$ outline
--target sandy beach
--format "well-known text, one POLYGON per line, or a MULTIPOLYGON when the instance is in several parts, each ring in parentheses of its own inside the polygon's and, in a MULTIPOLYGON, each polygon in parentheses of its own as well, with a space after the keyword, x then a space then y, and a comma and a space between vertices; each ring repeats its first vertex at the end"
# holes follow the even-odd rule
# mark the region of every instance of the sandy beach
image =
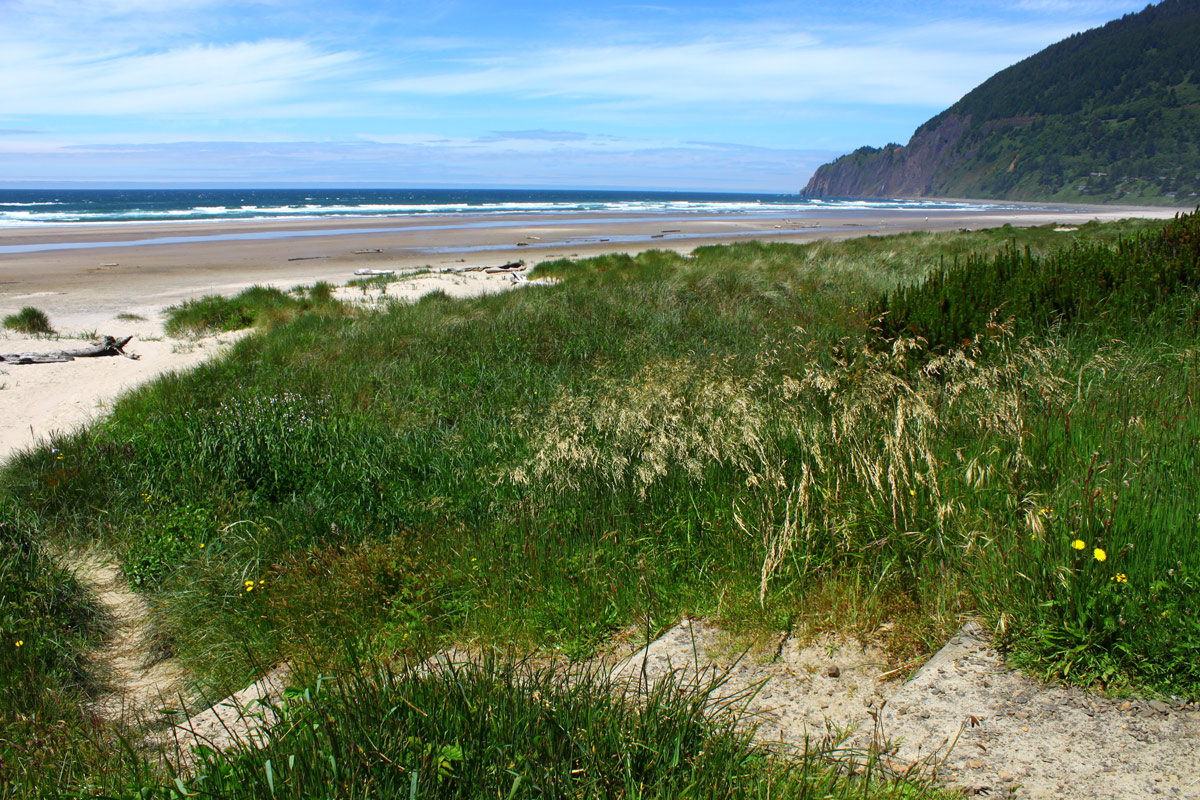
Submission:
POLYGON ((413 297, 440 288, 457 297, 512 288, 508 276, 439 271, 523 260, 530 264, 549 259, 664 248, 684 252, 702 245, 751 239, 796 242, 925 230, 1064 224, 1135 217, 1170 218, 1178 209, 1095 206, 1054 207, 1032 206, 1015 210, 891 211, 867 210, 809 217, 734 214, 691 216, 672 214, 470 215, 29 227, 0 229, 0 317, 31 304, 47 312, 61 338, 41 339, 0 331, 0 352, 48 351, 74 347, 92 334, 135 335, 128 350, 141 359, 99 358, 67 363, 0 367, 0 461, 55 431, 63 431, 91 420, 124 391, 167 371, 187 368, 218 352, 236 337, 227 336, 196 341, 168 339, 161 333, 164 307, 208 293, 231 294, 256 283, 284 288, 324 280, 342 286, 360 269, 403 270, 429 266, 435 271, 389 287, 389 297, 413 297))

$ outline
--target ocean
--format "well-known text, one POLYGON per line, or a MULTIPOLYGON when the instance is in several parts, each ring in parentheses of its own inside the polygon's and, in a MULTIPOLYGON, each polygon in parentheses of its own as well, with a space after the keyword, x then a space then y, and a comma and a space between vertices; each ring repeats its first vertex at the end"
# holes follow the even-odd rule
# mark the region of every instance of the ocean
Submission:
POLYGON ((797 195, 672 192, 551 190, 435 189, 276 189, 0 190, 0 228, 70 225, 271 219, 440 216, 462 214, 476 215, 603 213, 631 213, 697 215, 761 214, 818 217, 829 213, 862 210, 985 210, 1010 208, 1001 203, 968 203, 939 200, 869 200, 802 198, 797 195))

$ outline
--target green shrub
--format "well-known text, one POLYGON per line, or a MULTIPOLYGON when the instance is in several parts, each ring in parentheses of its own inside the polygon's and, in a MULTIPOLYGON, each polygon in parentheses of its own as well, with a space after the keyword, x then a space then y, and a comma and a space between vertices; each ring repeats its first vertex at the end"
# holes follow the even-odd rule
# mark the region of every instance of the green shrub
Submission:
POLYGON ((1053 325, 1101 322, 1116 336, 1127 335, 1164 301, 1200 289, 1200 211, 1179 215, 1164 227, 1118 241, 1113 248, 1104 243, 1085 243, 1045 256, 1011 247, 998 254, 974 254, 947 267, 944 261, 920 285, 896 289, 870 306, 885 337, 918 336, 938 349, 959 345, 983 329, 993 317, 1015 319, 1019 332, 1046 331, 1053 325))

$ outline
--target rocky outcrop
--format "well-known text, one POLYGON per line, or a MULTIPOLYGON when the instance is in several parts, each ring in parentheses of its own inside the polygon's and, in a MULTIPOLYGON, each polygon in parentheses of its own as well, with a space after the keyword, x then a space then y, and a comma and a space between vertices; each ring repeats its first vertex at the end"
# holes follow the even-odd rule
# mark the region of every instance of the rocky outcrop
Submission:
POLYGON ((918 131, 906 146, 891 144, 883 148, 865 147, 819 168, 802 192, 802 196, 841 197, 921 197, 942 194, 945 189, 945 175, 953 170, 955 165, 969 159, 973 154, 964 153, 964 138, 970 127, 970 117, 946 116, 933 129, 918 131))

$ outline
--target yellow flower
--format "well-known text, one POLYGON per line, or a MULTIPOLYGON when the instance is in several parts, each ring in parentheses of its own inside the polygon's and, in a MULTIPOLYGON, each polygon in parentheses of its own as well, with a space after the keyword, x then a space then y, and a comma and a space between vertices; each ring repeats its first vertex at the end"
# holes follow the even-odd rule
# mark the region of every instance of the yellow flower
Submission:
POLYGON ((1125 573, 1118 573, 1109 579, 1110 581, 1114 581, 1118 583, 1127 583, 1127 577, 1125 573))
POLYGON ((1071 544, 1072 548, 1076 550, 1082 550, 1086 548, 1086 543, 1079 539, 1075 539, 1071 544))
POLYGON ((200 544, 199 542, 199 548, 203 549, 205 547, 205 543, 201 542, 200 544))
POLYGON ((1107 554, 1104 550, 1099 548, 1095 548, 1093 552, 1094 559, 1100 562, 1104 562, 1107 558, 1107 554))
POLYGON ((14 646, 18 648, 22 647, 24 643, 23 640, 19 639, 14 642, 14 646))

